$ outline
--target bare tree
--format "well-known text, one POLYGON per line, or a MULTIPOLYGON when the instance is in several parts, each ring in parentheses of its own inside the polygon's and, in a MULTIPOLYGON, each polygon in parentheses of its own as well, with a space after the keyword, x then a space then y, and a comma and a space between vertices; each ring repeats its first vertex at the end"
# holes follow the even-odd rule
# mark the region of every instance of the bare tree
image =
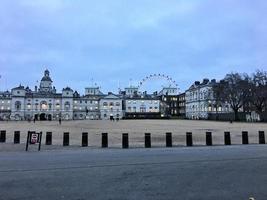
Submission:
POLYGON ((216 112, 216 120, 218 120, 218 108, 223 105, 225 100, 224 94, 223 90, 224 91, 225 84, 223 80, 218 83, 214 83, 212 86, 212 92, 213 100, 216 112))
POLYGON ((249 83, 249 78, 246 74, 232 73, 231 73, 226 75, 224 79, 220 82, 220 86, 218 87, 222 89, 220 96, 221 100, 229 104, 232 109, 234 113, 234 117, 235 121, 239 120, 238 114, 239 110, 245 106, 249 100, 250 95, 251 91, 251 87, 249 83))
POLYGON ((251 80, 252 86, 250 101, 254 108, 257 113, 261 116, 266 110, 267 112, 267 71, 263 71, 257 70, 252 76, 251 80))

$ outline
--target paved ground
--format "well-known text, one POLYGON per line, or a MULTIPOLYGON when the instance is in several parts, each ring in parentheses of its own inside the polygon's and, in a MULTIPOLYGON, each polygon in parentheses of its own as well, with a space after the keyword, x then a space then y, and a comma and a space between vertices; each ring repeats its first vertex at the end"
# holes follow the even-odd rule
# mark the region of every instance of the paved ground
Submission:
POLYGON ((37 121, 36 123, 20 122, 0 122, 0 130, 7 130, 7 141, 7 145, 0 144, 0 151, 11 151, 16 149, 23 150, 25 145, 12 145, 13 139, 14 131, 19 130, 21 131, 21 142, 25 144, 27 131, 31 130, 34 131, 41 131, 44 133, 48 131, 53 131, 53 147, 43 147, 49 149, 53 148, 55 149, 62 145, 63 132, 70 132, 70 144, 76 146, 81 146, 81 136, 82 132, 88 132, 89 136, 89 146, 94 148, 96 147, 100 147, 101 143, 101 133, 105 132, 109 133, 109 146, 117 148, 121 146, 121 133, 129 133, 130 147, 144 147, 144 132, 150 132, 152 137, 152 146, 161 147, 165 146, 165 132, 173 132, 173 143, 177 146, 184 146, 186 141, 185 132, 193 132, 193 142, 197 145, 205 145, 205 131, 212 131, 213 135, 214 144, 224 144, 224 131, 230 131, 231 133, 233 144, 241 144, 241 131, 244 130, 249 132, 249 137, 250 143, 258 143, 258 131, 261 130, 267 132, 267 123, 235 123, 223 122, 205 121, 183 120, 122 120, 118 122, 113 122, 101 120, 91 121, 93 120, 85 120, 81 121, 63 121, 61 126, 56 121, 48 122, 41 122, 37 121))
POLYGON ((90 199, 99 200, 105 199, 114 200, 172 200, 176 199, 197 200, 245 200, 252 196, 259 200, 266 200, 267 194, 267 145, 237 145, 233 146, 165 148, 141 149, 95 149, 81 148, 74 150, 64 150, 35 152, 0 152, 0 200, 36 200, 57 199, 80 200, 90 199))

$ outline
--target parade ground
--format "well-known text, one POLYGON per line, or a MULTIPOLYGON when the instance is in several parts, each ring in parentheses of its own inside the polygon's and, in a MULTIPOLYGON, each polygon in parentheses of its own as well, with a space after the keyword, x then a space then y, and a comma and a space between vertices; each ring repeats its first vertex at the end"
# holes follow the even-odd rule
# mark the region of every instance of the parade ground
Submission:
POLYGON ((111 148, 121 148, 122 142, 122 133, 129 133, 129 148, 144 147, 144 133, 151 133, 151 139, 152 147, 163 147, 166 145, 165 138, 165 132, 172 132, 173 142, 173 146, 185 146, 186 142, 186 132, 192 132, 193 136, 193 144, 197 146, 200 145, 205 145, 205 132, 212 132, 213 145, 224 145, 224 131, 230 131, 231 135, 232 144, 242 144, 242 131, 248 131, 249 139, 249 144, 258 143, 258 131, 262 131, 267 132, 267 123, 221 122, 193 120, 121 120, 116 122, 101 120, 84 120, 80 121, 63 121, 60 125, 58 121, 38 121, 34 122, 20 121, 0 121, 0 130, 6 130, 6 143, 0 143, 0 151, 9 151, 24 150, 28 131, 35 131, 43 133, 42 149, 62 149, 63 133, 65 132, 69 132, 69 138, 70 146, 65 148, 81 148, 82 132, 88 132, 88 148, 101 148, 101 133, 108 133, 108 146, 111 148), (46 132, 52 132, 52 145, 48 146, 44 145, 46 132), (20 144, 13 144, 14 138, 14 131, 20 131, 20 144))

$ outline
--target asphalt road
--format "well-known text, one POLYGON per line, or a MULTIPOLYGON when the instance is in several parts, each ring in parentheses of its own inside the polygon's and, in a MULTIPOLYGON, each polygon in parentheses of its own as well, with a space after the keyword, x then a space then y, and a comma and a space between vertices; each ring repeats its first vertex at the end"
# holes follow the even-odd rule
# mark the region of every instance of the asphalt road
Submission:
POLYGON ((197 200, 245 200, 252 196, 257 200, 267 200, 267 145, 240 145, 235 146, 200 147, 135 149, 94 149, 82 148, 78 150, 63 150, 35 152, 0 152, 0 200, 50 200, 57 199, 80 200, 98 200, 102 199, 115 200, 172 200, 176 199, 197 200))

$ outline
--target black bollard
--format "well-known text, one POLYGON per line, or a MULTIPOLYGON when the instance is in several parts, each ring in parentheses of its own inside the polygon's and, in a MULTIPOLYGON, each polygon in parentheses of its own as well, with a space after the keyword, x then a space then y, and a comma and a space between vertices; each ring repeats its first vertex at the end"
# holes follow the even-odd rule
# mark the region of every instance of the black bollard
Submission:
POLYGON ((52 132, 46 132, 46 143, 44 144, 48 145, 52 145, 52 132))
POLYGON ((20 142, 20 131, 14 131, 14 144, 19 144, 20 142))
POLYGON ((63 137, 63 146, 69 146, 69 132, 64 132, 63 137))
POLYGON ((264 131, 259 131, 259 144, 265 144, 265 135, 264 131))
POLYGON ((88 145, 88 133, 87 132, 83 132, 82 135, 82 147, 87 147, 88 145))
POLYGON ((102 133, 102 148, 107 148, 108 146, 108 133, 102 133))
POLYGON ((248 132, 246 131, 242 131, 242 144, 249 144, 248 136, 248 132))
POLYGON ((206 145, 208 146, 212 146, 212 132, 206 132, 206 145))
POLYGON ((149 133, 145 133, 145 148, 151 148, 151 134, 149 133))
POLYGON ((231 145, 231 139, 230 132, 224 132, 224 141, 225 145, 231 145))
POLYGON ((123 133, 122 136, 122 148, 129 148, 129 144, 128 133, 123 133))
POLYGON ((6 130, 1 130, 0 135, 0 142, 2 143, 6 142, 6 130))
POLYGON ((167 132, 166 135, 166 147, 172 147, 172 133, 171 132, 167 132))
POLYGON ((186 135, 186 145, 189 146, 193 146, 192 133, 193 132, 187 132, 186 135))

